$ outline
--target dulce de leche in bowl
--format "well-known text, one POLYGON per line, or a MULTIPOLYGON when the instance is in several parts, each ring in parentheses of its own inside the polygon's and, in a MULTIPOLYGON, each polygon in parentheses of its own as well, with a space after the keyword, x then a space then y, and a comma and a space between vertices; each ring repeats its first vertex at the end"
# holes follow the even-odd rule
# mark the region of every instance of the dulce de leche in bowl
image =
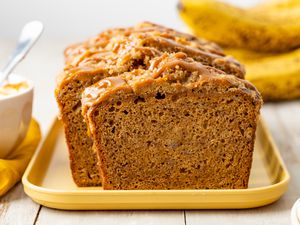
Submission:
POLYGON ((33 83, 21 76, 15 74, 11 74, 8 81, 0 85, 0 126, 1 124, 0 133, 0 158, 6 158, 13 149, 18 146, 25 136, 31 119, 33 96, 33 83))

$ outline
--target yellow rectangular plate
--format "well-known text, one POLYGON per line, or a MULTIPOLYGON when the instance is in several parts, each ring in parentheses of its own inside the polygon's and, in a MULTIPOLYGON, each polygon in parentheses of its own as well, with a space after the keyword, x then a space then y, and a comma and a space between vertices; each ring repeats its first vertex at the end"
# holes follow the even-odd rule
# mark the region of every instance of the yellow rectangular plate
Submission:
POLYGON ((269 204, 279 199, 287 189, 288 184, 290 177, 278 151, 264 123, 261 120, 258 126, 253 162, 248 189, 238 190, 120 190, 116 191, 112 190, 104 190, 100 187, 84 188, 78 188, 74 183, 72 179, 69 164, 68 154, 65 143, 62 125, 59 121, 55 120, 50 130, 32 159, 22 179, 25 192, 29 196, 36 202, 48 207, 62 209, 79 210, 102 209, 218 209, 241 208, 251 208, 269 204))

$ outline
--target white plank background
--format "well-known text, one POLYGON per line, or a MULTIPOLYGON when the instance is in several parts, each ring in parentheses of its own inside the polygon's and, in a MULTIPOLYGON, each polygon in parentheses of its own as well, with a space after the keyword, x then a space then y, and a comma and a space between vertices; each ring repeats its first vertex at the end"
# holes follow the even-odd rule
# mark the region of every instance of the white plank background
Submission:
POLYGON ((58 224, 65 225, 84 224, 95 225, 99 224, 110 225, 116 225, 120 224, 125 225, 158 225, 156 224, 184 225, 184 211, 94 211, 90 212, 82 211, 73 211, 67 212, 61 211, 45 208, 43 208, 40 213, 36 224, 41 225, 47 225, 58 224))
POLYGON ((0 200, 0 224, 3 225, 30 225, 34 224, 40 205, 34 203, 31 199, 26 196, 23 190, 23 186, 20 184, 18 184, 8 193, 3 197, 0 200))

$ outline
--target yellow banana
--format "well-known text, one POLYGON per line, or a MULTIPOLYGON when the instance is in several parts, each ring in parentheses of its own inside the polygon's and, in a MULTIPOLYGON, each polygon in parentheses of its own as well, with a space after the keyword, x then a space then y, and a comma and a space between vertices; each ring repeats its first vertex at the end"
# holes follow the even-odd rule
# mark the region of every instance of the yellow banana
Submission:
POLYGON ((300 49, 295 50, 290 52, 279 54, 270 54, 253 52, 248 50, 234 49, 224 49, 225 53, 234 57, 244 64, 246 69, 246 79, 255 85, 261 93, 265 101, 274 101, 294 99, 300 97, 300 49))
POLYGON ((267 57, 277 55, 273 53, 260 52, 243 49, 235 48, 223 48, 224 52, 227 54, 232 56, 242 62, 256 61, 267 57))
POLYGON ((288 51, 300 47, 300 7, 296 7, 293 12, 286 10, 284 10, 278 13, 265 13, 264 11, 244 9, 239 8, 214 0, 181 0, 179 6, 179 13, 182 18, 189 26, 195 34, 218 43, 223 46, 239 48, 246 48, 252 50, 264 52, 279 52, 288 51))
POLYGON ((265 0, 251 8, 251 10, 255 11, 264 12, 270 12, 268 11, 274 12, 286 10, 291 10, 295 8, 299 8, 300 6, 300 0, 265 0))
POLYGON ((263 14, 267 17, 284 18, 288 21, 293 23, 296 21, 295 20, 299 19, 300 11, 300 0, 270 0, 265 2, 264 2, 255 6, 255 7, 249 9, 250 12, 254 14, 263 14))

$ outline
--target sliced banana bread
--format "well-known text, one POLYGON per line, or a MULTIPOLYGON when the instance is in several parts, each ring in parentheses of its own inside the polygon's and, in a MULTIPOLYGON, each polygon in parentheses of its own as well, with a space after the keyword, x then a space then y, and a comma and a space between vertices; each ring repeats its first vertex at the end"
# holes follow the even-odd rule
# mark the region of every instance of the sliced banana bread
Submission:
POLYGON ((172 53, 165 53, 159 56, 152 58, 145 67, 142 62, 138 68, 115 77, 108 77, 85 89, 82 97, 83 113, 94 143, 94 148, 99 157, 99 163, 102 176, 103 188, 116 190, 127 189, 233 189, 247 188, 252 161, 256 126, 262 101, 260 94, 250 83, 235 76, 229 75, 213 66, 209 66, 195 60, 190 56, 182 52, 172 53))
POLYGON ((146 22, 133 27, 127 28, 112 29, 105 31, 83 43, 73 45, 65 50, 65 61, 66 65, 64 70, 60 76, 56 90, 56 97, 60 111, 60 117, 64 125, 66 140, 68 146, 72 173, 75 183, 79 186, 97 186, 101 184, 97 155, 92 148, 93 142, 87 133, 87 126, 83 119, 81 111, 81 96, 84 89, 92 85, 105 77, 117 76, 125 72, 129 72, 138 69, 147 69, 150 65, 151 60, 160 56, 165 53, 184 52, 188 57, 205 65, 215 67, 227 73, 233 74, 238 77, 244 78, 244 70, 242 66, 232 58, 226 57, 218 46, 210 42, 198 39, 196 37, 178 32, 174 30, 150 23, 146 22))

